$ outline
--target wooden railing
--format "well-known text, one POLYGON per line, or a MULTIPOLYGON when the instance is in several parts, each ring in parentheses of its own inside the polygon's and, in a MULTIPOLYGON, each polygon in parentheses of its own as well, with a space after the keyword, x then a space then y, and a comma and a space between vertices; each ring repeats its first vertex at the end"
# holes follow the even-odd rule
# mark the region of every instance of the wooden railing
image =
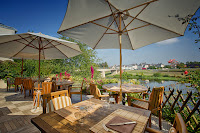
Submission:
MULTIPOLYGON (((176 90, 176 95, 175 93, 175 89, 173 89, 169 88, 169 93, 164 92, 164 97, 167 99, 163 101, 163 105, 162 103, 163 108, 167 106, 171 111, 171 112, 176 113, 181 113, 183 117, 186 124, 190 126, 194 133, 195 132, 200 132, 200 111, 199 107, 200 103, 200 93, 198 92, 196 99, 196 101, 194 97, 195 97, 192 92, 193 91, 187 91, 186 97, 184 98, 181 90, 176 90), (198 117, 197 119, 195 116, 195 114, 198 117)), ((165 111, 164 109, 163 111, 165 111)))

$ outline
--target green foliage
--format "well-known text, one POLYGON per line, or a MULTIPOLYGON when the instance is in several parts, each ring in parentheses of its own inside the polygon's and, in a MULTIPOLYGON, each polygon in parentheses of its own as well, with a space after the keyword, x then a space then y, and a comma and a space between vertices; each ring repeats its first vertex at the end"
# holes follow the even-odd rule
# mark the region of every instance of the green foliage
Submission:
POLYGON ((164 77, 171 77, 167 74, 166 74, 164 75, 162 76, 164 77))
POLYGON ((199 68, 200 66, 200 62, 195 61, 193 62, 186 62, 186 66, 189 68, 199 68))
POLYGON ((3 61, 5 62, 0 62, 0 77, 1 79, 9 77, 11 78, 12 77, 17 77, 21 76, 21 64, 19 62, 7 61, 3 61))
POLYGON ((200 70, 195 70, 197 71, 189 71, 184 80, 183 78, 184 83, 185 82, 191 83, 191 85, 192 85, 199 90, 200 90, 200 70))
POLYGON ((154 73, 153 76, 156 77, 161 77, 163 75, 160 73, 154 73))
POLYGON ((154 66, 149 66, 149 69, 156 69, 156 67, 154 66))
POLYGON ((107 62, 102 62, 104 63, 100 63, 97 65, 101 68, 108 68, 108 66, 107 62))

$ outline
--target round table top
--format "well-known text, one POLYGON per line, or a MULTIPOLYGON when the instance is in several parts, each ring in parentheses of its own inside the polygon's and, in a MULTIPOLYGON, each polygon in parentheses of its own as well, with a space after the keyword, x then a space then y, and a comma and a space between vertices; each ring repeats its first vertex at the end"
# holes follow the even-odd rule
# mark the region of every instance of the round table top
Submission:
MULTIPOLYGON (((146 87, 141 85, 129 84, 122 84, 122 93, 138 93, 147 91, 149 89, 146 87)), ((104 89, 108 91, 115 92, 120 92, 120 85, 117 83, 112 83, 110 84, 105 84, 101 87, 104 89)))

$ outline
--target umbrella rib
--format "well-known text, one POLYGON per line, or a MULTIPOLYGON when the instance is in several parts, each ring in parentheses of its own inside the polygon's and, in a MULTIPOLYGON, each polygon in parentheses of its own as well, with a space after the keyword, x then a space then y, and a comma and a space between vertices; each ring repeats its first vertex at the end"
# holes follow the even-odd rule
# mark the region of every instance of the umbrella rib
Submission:
POLYGON ((12 58, 16 56, 18 54, 23 50, 31 43, 37 38, 38 38, 36 35, 35 39, 31 40, 31 42, 28 42, 30 43, 21 49, 21 50, 11 57, 12 58))
MULTIPOLYGON (((59 45, 63 45, 63 46, 67 47, 76 51, 77 51, 79 50, 77 50, 73 48, 63 44, 57 41, 53 40, 52 41, 52 42, 49 43, 52 44, 54 47, 58 45, 54 45, 52 43, 53 41, 59 43, 57 44, 59 45)), ((43 49, 45 49, 52 48, 52 46, 48 47, 43 49)), ((79 52, 80 52, 81 51, 79 51, 79 52)))
POLYGON ((68 30, 81 26, 92 22, 95 21, 106 18, 107 17, 112 16, 112 14, 105 16, 91 21, 85 22, 87 23, 80 24, 76 26, 71 27, 67 29, 60 31, 56 32, 59 33, 63 32, 67 30, 68 30))
MULTIPOLYGON (((127 31, 127 35, 131 45, 132 49, 133 50, 134 50, 130 37, 127 31)), ((122 16, 122 20, 124 25, 125 27, 125 25, 123 17, 122 16)))
MULTIPOLYGON (((56 47, 52 44, 52 42, 49 43, 53 45, 52 46, 58 50, 65 56, 68 58, 70 58, 66 55, 56 47)), ((54 40, 53 40, 53 41, 57 42, 54 40)), ((47 41, 49 42, 48 39, 47 41)), ((59 43, 59 42, 58 41, 58 43, 59 43)), ((61 43, 60 42, 60 44, 61 44, 61 43)), ((65 46, 65 45, 64 44, 64 46, 65 46)))
POLYGON ((144 3, 133 7, 125 10, 122 12, 128 11, 126 10, 131 10, 138 7, 148 4, 153 3, 151 2, 159 1, 157 0, 151 0, 153 1, 146 2, 144 3))
POLYGON ((108 0, 107 1, 107 2, 112 13, 112 15, 118 28, 119 31, 119 26, 117 22, 116 18, 112 9, 111 6, 110 2, 108 2, 108 0))
MULTIPOLYGON (((22 38, 18 38, 20 39, 17 39, 5 42, 0 43, 0 45, 6 43, 8 43, 14 41, 20 40, 22 38)), ((26 38, 33 37, 31 36, 27 36, 29 37, 24 37, 26 38)))
MULTIPOLYGON (((135 18, 138 20, 143 22, 148 23, 151 25, 155 26, 162 29, 166 30, 175 34, 177 34, 181 36, 183 36, 183 35, 168 29, 162 27, 148 22, 140 19, 139 18, 135 18)), ((131 17, 132 17, 132 16, 131 15, 131 17)))
POLYGON ((16 42, 18 42, 30 47, 34 48, 35 49, 39 49, 32 46, 19 41, 20 40, 16 40, 16 42))
POLYGON ((90 22, 92 23, 99 26, 104 28, 109 29, 118 33, 119 32, 115 30, 105 26, 98 24, 94 22, 90 22))
POLYGON ((14 57, 27 47, 27 45, 24 47, 18 52, 11 57, 9 58, 13 58, 14 57))
POLYGON ((105 34, 108 30, 109 27, 113 24, 114 20, 113 20, 111 24, 109 26, 101 37, 96 44, 93 49, 95 49, 98 44, 102 38, 103 38, 105 34))
POLYGON ((119 11, 119 9, 117 8, 107 0, 104 0, 110 4, 108 5, 110 5, 115 8, 115 9, 119 11))
MULTIPOLYGON (((183 35, 173 31, 160 26, 154 24, 143 20, 138 18, 135 18, 137 20, 141 21, 145 23, 147 23, 153 26, 155 26, 162 29, 166 30, 175 34, 177 34, 181 36, 183 36, 183 35)), ((134 18, 133 16, 126 14, 128 16, 132 18, 134 18)))
POLYGON ((52 40, 46 44, 43 48, 44 48, 50 44, 50 42, 54 41, 52 40))
POLYGON ((151 24, 148 23, 148 24, 138 27, 128 30, 124 31, 125 32, 126 32, 134 30, 144 27, 151 25, 151 24))
POLYGON ((134 18, 126 25, 122 31, 124 31, 135 19, 136 18, 141 14, 144 10, 150 3, 146 4, 145 6, 134 18))
MULTIPOLYGON (((29 43, 30 42, 25 39, 25 38, 23 38, 22 36, 18 35, 19 37, 21 37, 21 39, 22 39, 28 42, 29 44, 28 44, 29 46, 32 45, 34 48, 37 49, 37 47, 31 43, 29 43), (31 44, 29 45, 29 44, 31 44)), ((36 39, 36 38, 34 40, 36 39)))

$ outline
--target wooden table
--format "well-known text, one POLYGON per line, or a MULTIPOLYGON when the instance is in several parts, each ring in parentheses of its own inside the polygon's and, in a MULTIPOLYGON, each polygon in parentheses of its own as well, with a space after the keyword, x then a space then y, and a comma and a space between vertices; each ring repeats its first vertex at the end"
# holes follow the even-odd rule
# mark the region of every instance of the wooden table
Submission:
MULTIPOLYGON (((125 93, 139 93, 148 91, 148 88, 144 86, 140 85, 130 84, 122 84, 122 99, 123 97, 122 101, 124 105, 125 103, 125 93)), ((116 83, 112 83, 110 84, 105 84, 101 87, 104 89, 111 92, 119 93, 120 91, 120 85, 116 83)))
POLYGON ((61 80, 63 81, 56 81, 56 88, 58 88, 58 86, 63 86, 68 85, 68 86, 73 84, 74 82, 66 80, 61 80))
MULTIPOLYGON (((86 115, 83 119, 83 123, 85 124, 79 124, 79 122, 78 121, 72 122, 59 115, 55 112, 51 112, 46 114, 42 114, 36 117, 31 119, 31 121, 40 131, 45 132, 71 132, 69 133, 77 132, 86 133, 91 132, 90 129, 92 127, 96 124, 115 111, 119 109, 120 109, 134 113, 133 118, 131 118, 137 122, 137 124, 133 130, 133 132, 142 133, 144 132, 146 126, 151 112, 149 110, 145 110, 137 108, 127 106, 116 104, 111 104, 110 107, 102 107, 98 109, 94 112, 88 115, 86 115)), ((69 109, 77 106, 83 104, 88 101, 86 100, 75 104, 64 109, 69 109)), ((95 99, 91 99, 92 102, 102 104, 103 106, 104 102, 96 99, 95 99)))

